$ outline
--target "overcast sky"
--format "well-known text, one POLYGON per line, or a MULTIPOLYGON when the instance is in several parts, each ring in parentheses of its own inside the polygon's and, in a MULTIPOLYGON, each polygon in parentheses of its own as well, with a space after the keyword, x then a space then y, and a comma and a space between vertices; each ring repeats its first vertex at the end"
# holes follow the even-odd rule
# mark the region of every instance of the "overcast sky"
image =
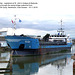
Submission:
POLYGON ((18 9, 14 8, 13 10, 13 8, 5 9, 0 8, 0 28, 11 27, 13 27, 13 24, 11 22, 11 18, 12 20, 14 19, 14 15, 17 15, 15 16, 23 21, 21 23, 19 23, 17 19, 16 21, 16 25, 17 23, 16 27, 19 28, 26 28, 37 29, 49 31, 51 30, 55 30, 60 27, 60 21, 62 18, 63 22, 63 27, 67 30, 74 30, 75 28, 75 0, 0 0, 0 2, 37 2, 38 4, 37 3, 38 8, 25 8, 21 9, 23 8, 18 9))

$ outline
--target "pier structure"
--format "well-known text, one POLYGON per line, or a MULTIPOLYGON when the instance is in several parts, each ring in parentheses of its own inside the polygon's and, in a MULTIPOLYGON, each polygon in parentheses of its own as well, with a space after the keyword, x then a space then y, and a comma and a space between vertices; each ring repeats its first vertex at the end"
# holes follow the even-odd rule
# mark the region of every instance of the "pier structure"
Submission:
POLYGON ((8 74, 12 75, 12 54, 11 56, 10 52, 6 52, 8 53, 1 53, 0 56, 0 74, 10 73, 8 74))

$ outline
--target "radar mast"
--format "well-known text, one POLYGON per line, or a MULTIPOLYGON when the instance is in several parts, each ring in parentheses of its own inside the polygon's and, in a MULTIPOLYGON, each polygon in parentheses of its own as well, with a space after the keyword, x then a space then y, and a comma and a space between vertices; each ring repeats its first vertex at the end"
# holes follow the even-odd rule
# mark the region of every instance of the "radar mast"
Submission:
POLYGON ((60 35, 64 35, 64 31, 62 27, 62 18, 60 21, 61 25, 60 29, 56 31, 59 32, 60 35))

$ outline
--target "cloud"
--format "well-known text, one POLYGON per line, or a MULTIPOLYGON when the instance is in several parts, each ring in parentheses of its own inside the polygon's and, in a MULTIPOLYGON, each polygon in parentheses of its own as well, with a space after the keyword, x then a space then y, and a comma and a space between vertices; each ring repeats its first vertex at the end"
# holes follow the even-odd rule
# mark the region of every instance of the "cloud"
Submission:
MULTIPOLYGON (((75 29, 75 21, 74 23, 75 17, 75 12, 74 8, 75 8, 74 0, 35 0, 35 2, 38 2, 38 8, 36 9, 0 9, 0 28, 4 28, 7 27, 5 28, 12 27, 13 29, 14 25, 10 22, 12 21, 10 20, 14 18, 14 14, 15 15, 23 21, 20 23, 17 21, 16 22, 16 28, 25 28, 36 29, 49 31, 54 30, 58 30, 56 29, 60 28, 60 23, 59 23, 62 18, 63 20, 63 26, 65 30, 75 29)), ((34 3, 34 0, 11 0, 11 1, 9 0, 5 1, 7 0, 0 0, 3 2, 14 2, 14 1, 18 2, 33 1, 34 3)))
MULTIPOLYGON (((22 20, 21 18, 22 22, 20 24, 17 19, 16 24, 16 28, 25 28, 36 29, 49 31, 54 30, 58 30, 56 29, 60 28, 61 24, 60 26, 60 20, 56 21, 57 20, 40 20, 42 21, 38 20, 29 21, 27 20, 22 20)), ((1 17, 0 20, 0 28, 6 28, 4 27, 8 28, 10 27, 13 28, 14 26, 14 24, 12 24, 11 19, 6 19, 6 17, 1 17)), ((75 25, 74 20, 65 20, 67 21, 63 20, 63 28, 66 30, 75 29, 75 25)))
POLYGON ((35 29, 23 28, 19 28, 14 31, 15 30, 11 28, 7 28, 7 32, 8 30, 7 35, 13 35, 15 33, 17 35, 22 35, 20 34, 29 35, 33 35, 38 36, 39 35, 43 37, 45 34, 50 33, 47 31, 35 29))

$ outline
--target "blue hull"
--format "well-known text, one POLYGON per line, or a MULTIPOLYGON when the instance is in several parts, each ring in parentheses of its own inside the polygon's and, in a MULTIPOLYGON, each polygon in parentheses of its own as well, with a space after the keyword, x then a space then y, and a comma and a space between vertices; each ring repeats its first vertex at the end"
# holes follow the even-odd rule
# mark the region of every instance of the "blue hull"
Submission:
POLYGON ((11 49, 38 49, 39 47, 39 40, 37 39, 25 36, 7 36, 5 37, 8 45, 9 47, 10 45, 11 49))
POLYGON ((9 47, 10 45, 11 49, 20 49, 18 48, 22 49, 20 48, 25 49, 38 49, 42 48, 44 49, 47 48, 45 49, 50 48, 48 49, 55 48, 65 48, 73 46, 72 45, 72 43, 68 43, 64 45, 39 45, 39 40, 34 38, 29 37, 25 36, 27 37, 23 36, 7 36, 5 37, 8 45, 9 47))
POLYGON ((45 46, 41 45, 40 48, 62 48, 71 47, 72 45, 72 43, 68 43, 65 45, 47 45, 45 46))
POLYGON ((24 55, 22 56, 29 55, 34 55, 45 54, 53 52, 57 52, 65 50, 69 50, 67 51, 71 50, 72 43, 68 43, 65 45, 39 45, 39 40, 34 38, 29 37, 25 36, 27 37, 23 36, 7 36, 5 37, 7 42, 8 46, 12 47, 10 48, 14 50, 13 53, 13 55, 24 55))

